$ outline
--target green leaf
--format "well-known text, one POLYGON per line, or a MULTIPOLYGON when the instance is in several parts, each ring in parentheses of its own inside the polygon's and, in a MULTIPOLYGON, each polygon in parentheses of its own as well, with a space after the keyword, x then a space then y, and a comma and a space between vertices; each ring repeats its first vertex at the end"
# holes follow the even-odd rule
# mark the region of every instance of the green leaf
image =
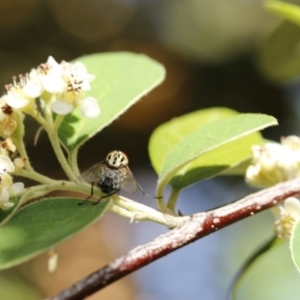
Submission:
POLYGON ((238 300, 263 300, 267 299, 278 300, 286 299, 291 300, 295 300, 299 299, 300 290, 299 279, 299 275, 293 265, 288 247, 288 243, 278 243, 268 251, 257 258, 247 269, 243 274, 237 283, 234 295, 231 299, 238 300))
POLYGON ((261 144, 261 137, 257 134, 251 134, 220 146, 202 155, 189 163, 179 171, 171 181, 170 184, 175 191, 178 191, 192 184, 205 179, 210 178, 238 165, 248 159, 251 155, 251 146, 261 144))
POLYGON ((78 204, 83 199, 71 198, 48 198, 31 204, 25 207, 17 214, 10 219, 4 226, 0 228, 0 269, 5 269, 23 262, 43 252, 79 232, 100 218, 109 206, 110 202, 109 200, 101 202, 97 205, 93 205, 89 202, 79 207, 78 204))
POLYGON ((236 111, 228 108, 222 107, 215 107, 213 108, 203 109, 174 118, 167 122, 161 125, 155 129, 150 138, 149 145, 149 153, 152 164, 155 170, 158 174, 161 172, 163 164, 168 154, 173 147, 184 137, 191 132, 201 127, 206 124, 219 119, 230 116, 236 115, 239 113, 236 111))
POLYGON ((161 64, 144 55, 124 52, 114 53, 97 54, 81 57, 76 60, 81 62, 86 66, 89 73, 94 74, 97 78, 91 83, 92 89, 84 95, 91 96, 97 99, 102 113, 95 119, 89 119, 82 116, 79 107, 78 107, 70 114, 65 117, 59 129, 59 137, 69 151, 81 146, 87 140, 112 122, 128 109, 132 105, 142 98, 145 95, 162 82, 165 76, 165 69, 161 64))
POLYGON ((250 146, 262 140, 255 135, 249 135, 254 132, 272 125, 277 125, 276 119, 270 116, 261 114, 241 114, 211 122, 191 132, 181 139, 172 149, 168 154, 165 160, 161 171, 159 175, 157 194, 162 194, 164 187, 172 180, 171 185, 175 191, 195 182, 218 174, 226 169, 243 161, 250 156, 250 146))
POLYGON ((299 272, 300 272, 300 219, 298 219, 296 223, 294 225, 292 231, 290 242, 290 248, 294 264, 299 272))
POLYGON ((280 16, 300 26, 300 7, 297 5, 287 3, 279 1, 269 1, 264 4, 265 8, 276 15, 280 16))

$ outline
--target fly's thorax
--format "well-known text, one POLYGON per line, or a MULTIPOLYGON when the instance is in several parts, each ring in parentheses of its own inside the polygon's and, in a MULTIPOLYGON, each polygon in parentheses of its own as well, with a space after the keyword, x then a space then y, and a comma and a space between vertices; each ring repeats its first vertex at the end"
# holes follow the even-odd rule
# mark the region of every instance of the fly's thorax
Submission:
POLYGON ((107 178, 111 178, 113 181, 118 182, 122 182, 124 178, 124 176, 123 171, 122 173, 123 168, 115 169, 110 168, 106 168, 105 171, 102 176, 103 179, 107 177, 107 178))
POLYGON ((108 154, 105 161, 108 167, 115 168, 127 167, 129 162, 126 154, 120 151, 116 150, 109 152, 108 154))

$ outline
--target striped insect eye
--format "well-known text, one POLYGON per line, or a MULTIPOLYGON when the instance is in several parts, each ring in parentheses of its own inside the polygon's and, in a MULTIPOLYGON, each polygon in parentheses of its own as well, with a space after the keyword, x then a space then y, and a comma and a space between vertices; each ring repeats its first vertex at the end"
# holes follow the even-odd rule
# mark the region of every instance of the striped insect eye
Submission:
POLYGON ((124 167, 128 166, 128 159, 126 154, 120 151, 115 151, 117 150, 109 152, 106 158, 106 164, 110 167, 117 168, 124 167))

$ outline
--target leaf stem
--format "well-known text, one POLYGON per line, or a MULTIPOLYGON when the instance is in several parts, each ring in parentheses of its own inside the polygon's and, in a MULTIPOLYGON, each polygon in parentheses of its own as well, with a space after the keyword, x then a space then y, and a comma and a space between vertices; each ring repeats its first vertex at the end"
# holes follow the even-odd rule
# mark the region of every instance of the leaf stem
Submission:
POLYGON ((121 196, 119 196, 114 199, 113 204, 111 210, 114 211, 114 206, 117 206, 127 210, 133 213, 133 220, 138 221, 152 221, 166 226, 170 228, 173 228, 183 223, 186 218, 184 217, 175 216, 171 214, 165 213, 160 212, 152 208, 121 196))
POLYGON ((175 191, 173 188, 167 204, 168 209, 169 209, 173 212, 175 211, 175 207, 177 203, 178 198, 180 191, 175 191))

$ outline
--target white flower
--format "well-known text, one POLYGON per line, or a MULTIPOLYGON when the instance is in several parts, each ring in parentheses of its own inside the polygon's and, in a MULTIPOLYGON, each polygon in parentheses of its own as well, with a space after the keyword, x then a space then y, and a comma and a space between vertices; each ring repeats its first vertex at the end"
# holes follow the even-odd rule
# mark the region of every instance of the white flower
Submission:
POLYGON ((16 130, 17 126, 17 122, 15 118, 14 111, 12 107, 8 105, 3 97, 1 97, 0 100, 0 135, 5 136, 10 136, 16 130))
POLYGON ((72 64, 65 62, 62 63, 63 71, 63 77, 67 83, 69 88, 69 91, 88 91, 91 89, 90 82, 94 80, 95 76, 87 73, 87 70, 84 64, 80 62, 75 62, 77 63, 72 64))
POLYGON ((95 79, 94 75, 88 73, 86 67, 81 62, 69 63, 64 61, 57 63, 53 57, 49 56, 46 63, 40 64, 36 69, 32 69, 29 73, 13 78, 13 83, 6 86, 7 93, 0 98, 0 135, 5 136, 11 135, 15 130, 17 126, 17 122, 13 115, 14 109, 18 115, 19 111, 27 113, 34 117, 38 115, 43 117, 43 110, 50 106, 53 112, 60 115, 65 115, 71 112, 75 107, 80 106, 83 115, 90 118, 94 118, 100 114, 100 109, 95 98, 89 97, 85 98, 83 93, 91 89, 90 83, 95 79), (36 99, 40 99, 38 107, 36 99))
POLYGON ((294 136, 290 136, 281 139, 281 144, 269 143, 262 146, 252 146, 252 164, 248 168, 246 174, 246 180, 249 184, 260 187, 268 187, 280 182, 286 181, 300 176, 300 141, 299 137, 294 136))
POLYGON ((300 140, 298 136, 288 136, 286 137, 282 137, 281 140, 281 144, 286 147, 296 152, 300 152, 300 140))
POLYGON ((62 76, 62 68, 61 64, 58 64, 52 56, 49 56, 48 60, 47 60, 46 64, 41 64, 38 68, 38 72, 40 77, 41 83, 45 91, 46 91, 52 94, 63 93, 66 89, 66 83, 62 76))
POLYGON ((289 197, 284 201, 283 206, 279 206, 275 208, 272 209, 274 214, 277 219, 275 223, 275 227, 279 238, 290 237, 293 227, 297 220, 299 219, 300 215, 300 202, 297 198, 291 197, 289 197))
POLYGON ((24 107, 28 105, 31 99, 25 91, 24 88, 27 84, 29 79, 29 75, 27 73, 25 76, 21 75, 19 75, 19 81, 17 81, 17 77, 13 77, 13 83, 5 86, 7 93, 1 97, 6 104, 13 108, 19 109, 24 107))
MULTIPOLYGON (((63 61, 59 66, 51 56, 46 65, 41 69, 45 71, 45 77, 44 81, 47 79, 49 85, 51 81, 54 85, 54 80, 51 80, 52 76, 60 77, 61 81, 60 84, 60 89, 56 90, 55 98, 52 98, 51 108, 54 113, 61 115, 65 115, 71 112, 75 107, 80 106, 83 115, 90 118, 94 118, 100 114, 100 109, 96 100, 91 97, 83 98, 83 92, 91 89, 90 82, 95 79, 95 76, 87 73, 87 69, 80 61, 73 64, 63 61)), ((51 90, 44 88, 49 92, 51 90)))
POLYGON ((8 173, 13 172, 14 172, 15 168, 13 163, 12 162, 9 157, 2 154, 0 154, 0 205, 0 209, 7 209, 13 206, 14 205, 13 203, 9 201, 11 196, 13 196, 19 194, 24 188, 24 184, 21 182, 13 183, 12 178, 12 176, 8 173))

